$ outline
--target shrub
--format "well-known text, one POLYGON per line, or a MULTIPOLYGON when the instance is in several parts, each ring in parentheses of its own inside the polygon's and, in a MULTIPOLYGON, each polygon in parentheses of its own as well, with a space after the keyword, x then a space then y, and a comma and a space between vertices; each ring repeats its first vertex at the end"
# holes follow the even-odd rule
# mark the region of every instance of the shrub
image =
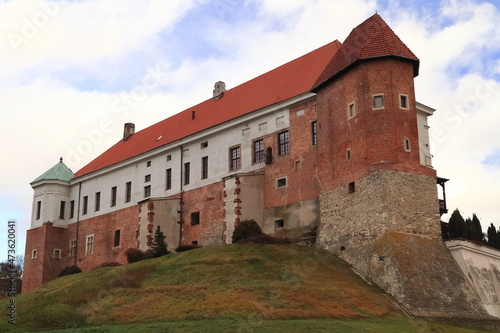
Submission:
POLYGON ((192 244, 185 244, 187 245, 182 245, 178 246, 175 250, 175 252, 182 252, 198 248, 202 247, 201 246, 192 244))
POLYGON ((259 225, 253 220, 244 220, 239 223, 235 228, 234 233, 233 231, 232 241, 233 243, 237 243, 247 238, 256 236, 262 234, 262 231, 259 225))
POLYGON ((79 267, 72 265, 74 266, 68 266, 66 267, 60 272, 59 277, 66 276, 66 275, 70 275, 78 273, 81 273, 82 271, 79 267))
POLYGON ((145 252, 139 249, 135 248, 130 248, 125 251, 125 255, 127 256, 127 262, 130 263, 137 262, 146 259, 146 255, 145 252))

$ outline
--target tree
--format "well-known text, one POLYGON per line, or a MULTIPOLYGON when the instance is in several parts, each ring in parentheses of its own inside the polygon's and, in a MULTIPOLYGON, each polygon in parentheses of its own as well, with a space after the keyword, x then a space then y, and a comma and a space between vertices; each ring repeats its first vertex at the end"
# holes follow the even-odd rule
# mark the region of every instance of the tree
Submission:
POLYGON ((159 257, 170 253, 168 250, 168 246, 165 240, 166 237, 161 230, 160 226, 157 226, 157 228, 154 237, 152 248, 152 257, 159 257))
POLYGON ((494 223, 491 223, 487 230, 487 234, 488 238, 487 245, 492 247, 500 249, 500 233, 493 224, 494 223))
POLYGON ((11 291, 12 285, 11 283, 14 278, 16 282, 16 293, 20 293, 21 279, 24 263, 23 256, 19 255, 14 259, 9 260, 0 263, 0 296, 7 296, 11 291))
POLYGON ((470 221, 468 225, 468 230, 467 239, 469 239, 475 241, 479 241, 479 242, 483 241, 483 233, 480 221, 475 213, 473 213, 473 215, 472 220, 468 219, 470 221))
POLYGON ((448 223, 450 231, 451 237, 454 238, 465 238, 466 224, 458 209, 455 209, 452 214, 450 218, 448 223))

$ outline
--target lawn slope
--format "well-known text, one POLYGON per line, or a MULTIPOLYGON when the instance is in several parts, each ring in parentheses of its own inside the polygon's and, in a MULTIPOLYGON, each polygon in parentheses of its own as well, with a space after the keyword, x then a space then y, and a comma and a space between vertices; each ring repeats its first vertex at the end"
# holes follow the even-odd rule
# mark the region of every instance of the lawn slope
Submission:
MULTIPOLYGON (((184 327, 190 332, 196 331, 199 324, 219 332, 230 331, 268 331, 279 332, 281 328, 289 332, 295 332, 287 326, 301 325, 321 331, 321 326, 331 330, 335 327, 355 327, 349 332, 391 332, 390 327, 394 326, 409 332, 423 332, 435 324, 407 319, 400 310, 381 290, 367 284, 349 269, 344 263, 325 252, 309 248, 289 245, 253 245, 249 244, 202 248, 118 267, 101 268, 89 272, 63 277, 50 282, 35 291, 20 295, 17 299, 17 324, 14 328, 4 320, 0 325, 0 332, 39 331, 43 329, 67 329, 88 332, 162 331, 175 332, 177 327, 184 327)), ((440 332, 458 332, 457 329, 449 330, 441 327, 440 332)), ((0 308, 6 308, 6 301, 1 301, 0 308)))

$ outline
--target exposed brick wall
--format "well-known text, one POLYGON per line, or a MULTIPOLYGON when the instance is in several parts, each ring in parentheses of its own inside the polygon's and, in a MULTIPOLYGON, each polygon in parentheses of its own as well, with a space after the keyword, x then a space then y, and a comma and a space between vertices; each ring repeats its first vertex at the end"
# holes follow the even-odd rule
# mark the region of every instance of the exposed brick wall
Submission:
POLYGON ((380 59, 360 63, 318 92, 317 101, 318 105, 319 141, 318 147, 321 188, 323 192, 362 178, 379 169, 387 169, 423 175, 435 176, 434 170, 420 165, 419 154, 419 146, 412 64, 404 61, 393 59, 380 59), (384 94, 384 110, 373 110, 372 94, 384 94), (399 108, 399 93, 409 95, 409 111, 399 108), (356 116, 348 120, 348 105, 351 101, 355 103, 356 116), (403 146, 404 138, 410 139, 411 152, 405 151, 403 146), (351 160, 347 159, 347 149, 351 150, 351 160))
POLYGON ((190 244, 195 240, 201 245, 223 244, 222 237, 223 233, 225 210, 223 200, 223 182, 218 182, 213 184, 189 191, 184 192, 183 197, 184 204, 183 209, 184 220, 182 227, 182 244, 190 244), (191 214, 195 212, 200 212, 200 224, 196 225, 191 225, 191 214))
POLYGON ((302 201, 317 198, 319 197, 317 158, 317 151, 316 147, 312 145, 311 126, 311 122, 317 119, 316 100, 314 99, 306 103, 295 106, 289 110, 290 127, 289 126, 290 148, 290 153, 282 156, 278 156, 278 133, 274 133, 267 135, 264 139, 265 147, 272 147, 273 153, 273 163, 265 165, 264 196, 264 208, 283 206, 302 201), (276 188, 276 179, 287 176, 287 187, 279 189, 276 188), (303 115, 297 117, 297 111, 304 110, 303 115))
POLYGON ((46 282, 55 279, 66 265, 66 258, 63 253, 68 244, 67 237, 67 228, 55 227, 51 224, 45 224, 38 228, 29 230, 27 234, 23 280, 22 291, 26 292, 37 288, 46 282), (54 249, 61 249, 62 253, 60 258, 54 257, 54 249), (37 257, 32 259, 32 249, 37 249, 37 257))

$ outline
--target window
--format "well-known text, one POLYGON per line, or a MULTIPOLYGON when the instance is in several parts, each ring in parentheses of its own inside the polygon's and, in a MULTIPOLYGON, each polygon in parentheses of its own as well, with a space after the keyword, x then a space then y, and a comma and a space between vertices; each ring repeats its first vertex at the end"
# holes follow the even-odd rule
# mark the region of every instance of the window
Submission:
POLYGON ((275 220, 275 229, 279 229, 284 227, 284 219, 278 219, 280 220, 275 220))
POLYGON ((36 206, 36 220, 39 220, 41 216, 41 201, 37 201, 36 206))
POLYGON ((121 230, 115 230, 114 239, 114 247, 118 247, 120 246, 120 242, 121 230))
POLYGON ((195 212, 191 213, 191 225, 199 225, 200 223, 200 212, 195 212))
POLYGON ((100 202, 101 194, 102 193, 99 192, 95 193, 95 210, 96 212, 100 210, 100 202))
POLYGON ((88 196, 84 196, 83 199, 83 213, 81 214, 86 215, 88 211, 88 196))
POLYGON ((403 94, 399 94, 399 98, 400 106, 401 109, 405 109, 407 110, 409 109, 408 102, 408 96, 403 94))
POLYGON ((70 202, 70 213, 69 217, 70 219, 74 218, 74 214, 75 202, 76 201, 72 200, 70 202))
POLYGON ((285 155, 289 153, 290 149, 289 132, 287 131, 285 131, 278 134, 278 155, 280 156, 285 155))
POLYGON ((208 177, 208 156, 206 156, 202 158, 202 171, 201 178, 203 179, 207 179, 208 177))
POLYGON ((230 149, 230 169, 231 171, 240 169, 241 167, 241 147, 239 146, 231 148, 230 149))
POLYGON ((131 182, 127 182, 125 188, 125 203, 127 203, 131 201, 131 196, 132 184, 131 182))
POLYGON ((276 187, 277 189, 287 187, 287 178, 285 177, 281 178, 278 178, 276 181, 276 187))
POLYGON ((167 155, 166 160, 169 161, 171 160, 171 155, 167 155))
POLYGON ((147 182, 150 182, 151 180, 151 175, 149 174, 147 175, 146 175, 144 179, 146 179, 143 181, 147 182))
POLYGON ((150 167, 151 165, 151 161, 147 161, 146 163, 146 167, 150 167))
POLYGON ((271 164, 273 160, 273 156, 272 149, 273 148, 269 147, 266 149, 265 156, 265 163, 267 164, 271 164))
POLYGON ((33 249, 32 252, 32 257, 30 258, 35 259, 37 258, 37 249, 33 249))
POLYGON ((355 103, 353 102, 349 104, 348 105, 348 119, 353 118, 356 114, 355 107, 355 103))
POLYGON ((201 149, 207 148, 208 146, 208 141, 204 141, 206 142, 202 142, 200 145, 201 149))
POLYGON ((70 251, 69 256, 72 257, 76 257, 76 250, 77 246, 76 248, 77 243, 76 240, 72 240, 74 241, 70 241, 70 251))
POLYGON ((373 109, 384 109, 384 101, 382 93, 377 95, 373 95, 373 109))
POLYGON ((85 254, 88 255, 93 254, 94 240, 94 236, 93 234, 91 235, 87 235, 86 238, 86 247, 85 254))
POLYGON ((347 160, 351 160, 351 150, 348 148, 346 152, 346 158, 347 160))
POLYGON ((190 184, 190 162, 186 162, 185 164, 184 162, 184 185, 186 185, 190 184))
POLYGON ((260 140, 255 140, 253 143, 253 163, 259 163, 264 162, 264 143, 263 139, 258 139, 260 140))
POLYGON ((191 244, 194 245, 198 245, 198 241, 192 241, 191 244))
POLYGON ((117 192, 117 187, 115 186, 111 188, 111 194, 110 207, 112 207, 116 206, 117 192))
POLYGON ((148 185, 144 187, 144 197, 150 197, 151 195, 151 187, 152 186, 148 185))
POLYGON ((172 187, 172 169, 170 168, 166 170, 166 190, 170 190, 172 187))
POLYGON ((65 219, 65 209, 66 201, 61 201, 60 204, 60 206, 59 219, 65 219))
POLYGON ((60 260, 61 256, 61 249, 54 249, 53 253, 53 257, 55 258, 59 258, 60 260))
POLYGON ((313 146, 317 145, 317 121, 313 121, 312 123, 311 121, 311 134, 312 144, 313 146))
POLYGON ((406 152, 410 152, 411 150, 411 146, 410 139, 408 138, 404 138, 404 149, 406 152))
POLYGON ((354 193, 355 191, 355 184, 354 182, 350 182, 348 185, 348 193, 354 193))

